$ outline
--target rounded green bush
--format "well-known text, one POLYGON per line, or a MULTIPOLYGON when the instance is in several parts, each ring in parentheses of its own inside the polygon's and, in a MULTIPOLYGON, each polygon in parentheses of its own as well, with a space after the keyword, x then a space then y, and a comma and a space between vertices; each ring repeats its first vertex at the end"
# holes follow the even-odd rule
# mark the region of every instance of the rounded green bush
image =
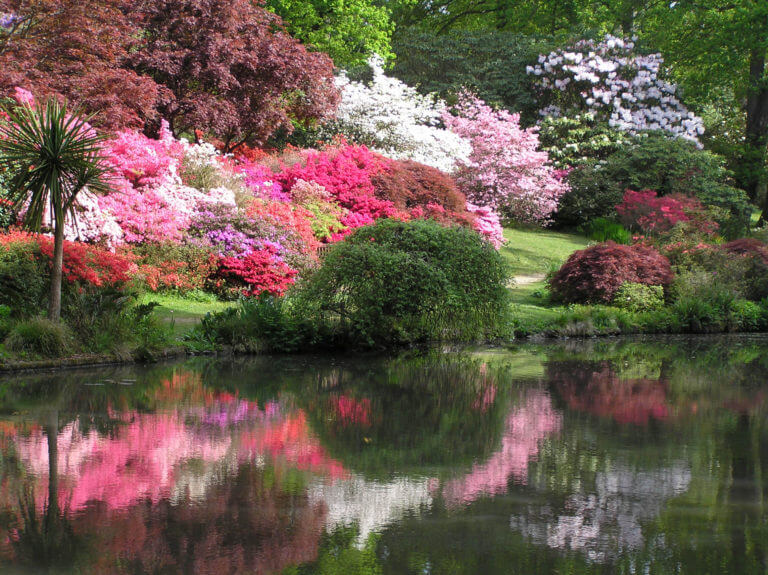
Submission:
POLYGON ((502 256, 474 231, 459 227, 447 227, 431 221, 404 222, 384 219, 371 226, 361 228, 343 242, 334 246, 325 257, 321 267, 299 288, 300 298, 315 303, 324 315, 338 318, 343 330, 357 343, 380 344, 409 342, 423 340, 469 340, 500 335, 507 323, 508 297, 506 286, 508 272, 502 256))
POLYGON ((71 337, 65 325, 42 318, 35 318, 17 323, 4 340, 5 347, 10 351, 18 353, 28 353, 50 358, 61 357, 66 353, 71 337))

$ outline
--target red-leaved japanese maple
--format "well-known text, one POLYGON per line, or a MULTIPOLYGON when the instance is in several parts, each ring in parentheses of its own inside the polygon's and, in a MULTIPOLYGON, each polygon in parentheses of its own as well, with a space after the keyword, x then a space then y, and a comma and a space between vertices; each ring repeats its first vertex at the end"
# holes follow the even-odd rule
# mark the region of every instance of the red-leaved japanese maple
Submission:
POLYGON ((610 303, 620 286, 626 282, 665 286, 671 283, 673 275, 669 261, 652 247, 639 244, 631 246, 617 244, 610 241, 574 252, 550 280, 550 287, 554 296, 563 302, 572 303, 610 303))
POLYGON ((196 129, 207 131, 222 139, 227 151, 242 142, 262 143, 279 129, 291 131, 294 121, 307 122, 326 117, 336 109, 339 96, 333 81, 333 63, 327 55, 309 51, 285 31, 281 19, 251 0, 139 0, 133 2, 130 13, 143 29, 141 40, 131 59, 135 70, 149 75, 171 93, 159 106, 162 116, 168 120, 175 134, 196 129))
POLYGON ((163 91, 152 79, 122 67, 141 30, 123 12, 127 0, 95 0, 84 2, 77 0, 0 0, 0 13, 8 14, 7 25, 0 34, 0 95, 12 95, 19 85, 39 97, 58 95, 82 106, 86 112, 99 112, 93 123, 109 128, 141 126, 145 119, 154 117, 156 103, 163 91))

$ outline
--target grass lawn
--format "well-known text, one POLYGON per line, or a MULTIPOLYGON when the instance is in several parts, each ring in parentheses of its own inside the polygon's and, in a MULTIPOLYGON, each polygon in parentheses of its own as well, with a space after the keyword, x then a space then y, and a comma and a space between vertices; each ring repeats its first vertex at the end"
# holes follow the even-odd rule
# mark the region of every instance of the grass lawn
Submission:
POLYGON ((154 301, 160 304, 156 311, 159 318, 165 322, 173 322, 175 336, 180 336, 192 329, 206 313, 211 312, 221 311, 236 304, 236 302, 206 301, 200 301, 173 294, 146 293, 138 301, 143 304, 154 301))
POLYGON ((513 313, 519 323, 532 327, 545 324, 559 316, 559 308, 551 305, 540 295, 546 286, 544 277, 551 269, 559 267, 573 251, 585 248, 590 242, 586 237, 572 233, 557 232, 543 229, 508 228, 503 231, 507 243, 500 251, 509 264, 513 277, 521 278, 519 283, 510 288, 514 309, 513 313))

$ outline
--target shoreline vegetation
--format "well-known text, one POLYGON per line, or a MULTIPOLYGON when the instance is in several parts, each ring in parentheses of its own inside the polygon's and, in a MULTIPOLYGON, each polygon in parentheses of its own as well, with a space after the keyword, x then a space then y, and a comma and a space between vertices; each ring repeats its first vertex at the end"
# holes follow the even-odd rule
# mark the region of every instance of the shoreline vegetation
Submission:
MULTIPOLYGON (((464 342, 452 342, 462 347, 477 345, 500 347, 514 346, 519 343, 594 338, 611 340, 616 337, 634 339, 676 337, 722 337, 765 333, 768 311, 760 303, 741 310, 737 306, 723 314, 711 314, 703 318, 707 323, 694 324, 695 317, 690 315, 686 324, 668 308, 637 312, 604 305, 557 305, 548 299, 546 274, 556 269, 575 251, 588 247, 591 241, 582 234, 527 228, 507 228, 504 232, 507 243, 500 251, 512 279, 508 284, 511 330, 510 337, 464 342), (516 283, 514 278, 526 278, 526 282, 516 283)), ((115 353, 77 353, 55 358, 45 358, 30 354, 14 355, 0 347, 0 373, 36 370, 50 370, 92 366, 148 362, 200 355, 229 356, 280 352, 255 342, 245 345, 220 344, 203 345, 192 335, 207 315, 213 316, 237 310, 239 303, 221 301, 197 295, 187 296, 170 293, 145 293, 137 299, 137 305, 152 305, 159 325, 166 335, 152 349, 126 350, 115 353)), ((336 348, 320 345, 306 349, 306 353, 331 353, 355 351, 354 346, 336 348)), ((423 341, 401 346, 402 348, 453 345, 450 341, 423 341)), ((299 349, 288 353, 302 353, 299 349)))

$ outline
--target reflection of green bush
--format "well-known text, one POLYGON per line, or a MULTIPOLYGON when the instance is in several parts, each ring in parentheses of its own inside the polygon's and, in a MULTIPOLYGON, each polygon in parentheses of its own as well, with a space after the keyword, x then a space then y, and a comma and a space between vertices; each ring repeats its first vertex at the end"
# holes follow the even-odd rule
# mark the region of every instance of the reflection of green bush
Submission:
POLYGON ((349 468, 373 477, 387 476, 391 473, 433 473, 436 467, 469 466, 474 460, 482 460, 497 446, 501 435, 506 404, 505 396, 509 373, 492 367, 484 374, 481 362, 451 355, 429 355, 425 357, 391 361, 365 373, 339 369, 330 375, 335 384, 331 389, 321 387, 322 393, 318 395, 316 389, 300 400, 307 410, 312 427, 331 456, 340 460, 349 468), (327 402, 331 396, 329 391, 369 400, 371 407, 371 425, 343 425, 329 417, 327 402), (490 384, 495 386, 495 400, 483 410, 477 405, 490 384))

